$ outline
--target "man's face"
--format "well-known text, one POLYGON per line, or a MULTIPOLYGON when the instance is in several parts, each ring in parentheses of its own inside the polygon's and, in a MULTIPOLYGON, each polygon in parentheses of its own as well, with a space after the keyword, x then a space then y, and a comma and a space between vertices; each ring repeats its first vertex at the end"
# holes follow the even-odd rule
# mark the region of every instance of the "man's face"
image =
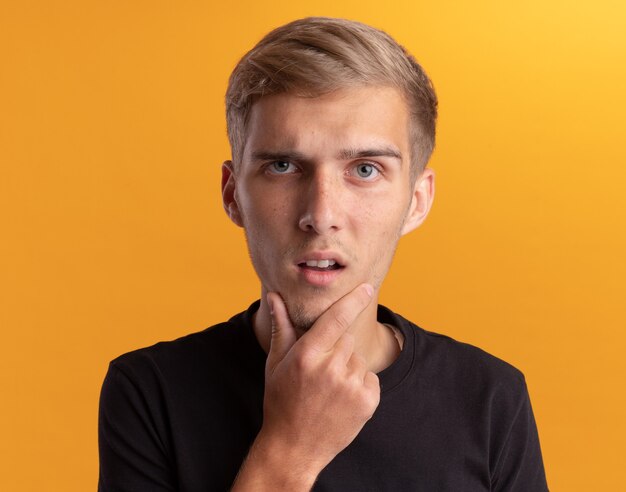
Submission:
POLYGON ((398 90, 382 87, 361 87, 343 90, 315 98, 305 98, 287 94, 265 96, 255 103, 251 111, 246 143, 240 164, 225 166, 225 207, 235 223, 244 227, 251 259, 262 284, 263 295, 273 290, 283 297, 294 326, 305 331, 329 306, 361 283, 367 282, 378 288, 386 275, 400 236, 419 225, 423 217, 415 219, 416 210, 423 212, 409 176, 410 156, 408 114, 405 102, 398 90))

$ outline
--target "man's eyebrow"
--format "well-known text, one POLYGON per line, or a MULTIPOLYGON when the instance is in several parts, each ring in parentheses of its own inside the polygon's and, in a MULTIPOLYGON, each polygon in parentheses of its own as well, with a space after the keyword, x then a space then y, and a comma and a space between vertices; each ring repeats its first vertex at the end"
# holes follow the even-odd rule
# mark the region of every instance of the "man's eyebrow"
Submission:
POLYGON ((252 161, 278 161, 297 162, 301 162, 306 160, 306 156, 302 153, 295 151, 270 151, 260 150, 252 153, 252 161))
MULTIPOLYGON (((340 151, 337 158, 341 160, 347 160, 363 158, 384 157, 390 157, 402 161, 402 154, 398 149, 392 146, 383 146, 385 147, 367 148, 362 149, 356 148, 348 148, 340 151)), ((252 161, 275 161, 304 162, 309 160, 305 154, 294 150, 276 151, 259 150, 252 153, 252 161)))
POLYGON ((340 151, 338 158, 342 160, 346 160, 371 157, 391 157, 402 161, 402 154, 398 149, 392 146, 386 146, 382 147, 361 149, 355 148, 351 148, 340 151))

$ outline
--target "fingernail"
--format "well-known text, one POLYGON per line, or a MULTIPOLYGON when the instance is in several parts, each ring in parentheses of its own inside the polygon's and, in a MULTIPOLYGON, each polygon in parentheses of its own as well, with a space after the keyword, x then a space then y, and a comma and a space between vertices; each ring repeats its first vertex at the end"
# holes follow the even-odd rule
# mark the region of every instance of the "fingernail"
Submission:
POLYGON ((364 287, 368 295, 371 297, 373 296, 374 291, 373 287, 369 284, 364 284, 364 287))

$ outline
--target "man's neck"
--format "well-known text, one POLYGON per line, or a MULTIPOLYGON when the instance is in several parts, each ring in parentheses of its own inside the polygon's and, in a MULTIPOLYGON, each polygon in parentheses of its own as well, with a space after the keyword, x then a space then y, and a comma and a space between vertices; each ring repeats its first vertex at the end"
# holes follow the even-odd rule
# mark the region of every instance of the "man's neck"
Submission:
MULTIPOLYGON (((359 316, 355 322, 348 330, 355 338, 354 352, 365 358, 368 369, 375 373, 382 371, 394 362, 401 352, 403 341, 401 333, 392 327, 377 321, 377 298, 374 298, 369 306, 359 316)), ((268 354, 271 341, 271 328, 272 324, 269 307, 265 296, 263 296, 258 310, 253 316, 253 329, 256 337, 263 350, 268 354)))

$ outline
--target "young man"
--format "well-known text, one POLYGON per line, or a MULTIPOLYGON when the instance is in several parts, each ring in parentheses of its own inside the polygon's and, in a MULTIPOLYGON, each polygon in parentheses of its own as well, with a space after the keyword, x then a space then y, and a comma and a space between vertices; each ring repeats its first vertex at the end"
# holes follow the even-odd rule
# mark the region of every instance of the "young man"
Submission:
POLYGON ((227 95, 227 120, 233 160, 223 163, 223 206, 233 222, 245 230, 251 259, 261 282, 261 298, 245 312, 205 331, 124 355, 112 362, 102 390, 100 416, 100 491, 160 490, 307 491, 547 491, 537 432, 523 376, 517 369, 471 346, 425 331, 376 303, 379 289, 388 271, 399 238, 419 226, 429 213, 434 194, 434 172, 425 166, 433 149, 437 100, 429 80, 415 60, 386 34, 358 23, 334 19, 314 18, 295 21, 270 33, 239 62, 231 77, 227 95))

